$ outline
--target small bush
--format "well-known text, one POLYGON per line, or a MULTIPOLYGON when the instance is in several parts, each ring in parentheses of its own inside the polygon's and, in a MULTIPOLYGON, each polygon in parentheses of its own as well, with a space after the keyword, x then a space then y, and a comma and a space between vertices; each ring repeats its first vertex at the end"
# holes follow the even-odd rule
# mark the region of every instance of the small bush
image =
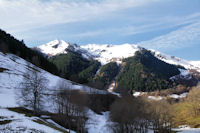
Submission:
POLYGON ((2 72, 7 70, 9 69, 3 68, 0 67, 0 72, 2 72))
POLYGON ((2 120, 4 121, 0 121, 0 125, 4 125, 9 123, 13 120, 2 120))

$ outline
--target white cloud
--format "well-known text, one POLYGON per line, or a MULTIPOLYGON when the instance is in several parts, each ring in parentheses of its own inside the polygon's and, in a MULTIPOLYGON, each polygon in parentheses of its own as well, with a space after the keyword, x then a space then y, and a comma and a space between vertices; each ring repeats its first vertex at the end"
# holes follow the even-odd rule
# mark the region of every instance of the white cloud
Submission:
POLYGON ((187 47, 191 45, 195 45, 200 43, 200 21, 199 21, 195 23, 194 23, 179 29, 168 34, 160 36, 148 41, 144 41, 138 44, 138 45, 149 48, 160 50, 169 50, 181 48, 187 47))
POLYGON ((49 41, 47 38, 58 35, 55 33, 63 33, 70 39, 74 40, 80 37, 82 39, 89 37, 97 37, 105 34, 111 36, 110 40, 116 37, 123 36, 130 36, 150 32, 161 31, 160 36, 163 30, 186 24, 188 25, 171 33, 157 37, 149 41, 142 42, 139 44, 150 48, 161 49, 178 48, 187 46, 199 40, 200 26, 199 27, 200 15, 200 10, 190 11, 187 8, 187 3, 183 6, 175 8, 171 10, 170 4, 181 2, 180 1, 166 0, 167 1, 159 0, 95 0, 91 2, 87 2, 87 0, 45 0, 45 2, 41 0, 0 0, 0 28, 16 36, 29 41, 36 40, 42 40, 49 41), (69 23, 64 29, 68 32, 61 32, 62 28, 55 32, 47 29, 43 31, 41 29, 46 26, 50 27, 59 24, 64 24, 69 23), (74 24, 73 22, 82 22, 85 21, 82 26, 82 23, 74 24), (76 26, 80 24, 80 31, 76 26), (90 27, 90 23, 94 24, 90 27), (101 25, 101 23, 105 23, 105 25, 101 25), (71 26, 68 31, 68 26, 71 26), (164 5, 169 4, 168 7, 164 5), (183 11, 184 8, 186 12, 183 11))
POLYGON ((110 13, 116 11, 121 10, 132 7, 137 7, 157 0, 151 0, 147 1, 143 0, 126 0, 122 1, 118 0, 106 0, 99 2, 85 2, 81 1, 77 2, 72 1, 64 2, 65 1, 52 0, 43 2, 40 0, 0 0, 0 18, 2 18, 0 22, 0 28, 6 29, 10 32, 20 32, 24 30, 32 29, 42 27, 48 25, 81 21, 87 20, 95 17, 99 18, 100 17, 105 16, 110 13))
POLYGON ((180 17, 166 16, 158 18, 148 18, 148 21, 152 22, 150 23, 146 23, 142 25, 131 25, 118 27, 112 28, 109 27, 102 29, 86 31, 87 32, 76 33, 69 36, 73 37, 90 37, 107 34, 118 34, 122 36, 132 35, 141 34, 147 32, 151 32, 157 30, 157 31, 172 28, 186 24, 185 25, 192 23, 198 22, 200 18, 200 13, 195 13, 184 17, 180 17))

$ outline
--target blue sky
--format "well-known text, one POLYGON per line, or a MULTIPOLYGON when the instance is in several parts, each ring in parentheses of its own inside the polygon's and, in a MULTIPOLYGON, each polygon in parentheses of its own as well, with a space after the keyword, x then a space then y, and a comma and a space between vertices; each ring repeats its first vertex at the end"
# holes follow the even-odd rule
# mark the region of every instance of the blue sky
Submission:
POLYGON ((0 22, 0 28, 10 33, 19 39, 24 39, 27 46, 31 47, 43 44, 55 39, 61 39, 69 42, 73 42, 82 45, 90 43, 103 44, 121 44, 125 43, 136 44, 148 48, 153 49, 172 55, 191 60, 200 60, 200 0, 0 0, 0 18, 2 18, 0 22))

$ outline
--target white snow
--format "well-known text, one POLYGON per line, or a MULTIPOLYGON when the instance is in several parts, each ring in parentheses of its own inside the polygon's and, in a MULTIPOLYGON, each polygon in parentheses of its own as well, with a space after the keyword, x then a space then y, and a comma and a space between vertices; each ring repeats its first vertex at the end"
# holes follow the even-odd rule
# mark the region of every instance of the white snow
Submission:
POLYGON ((186 125, 182 125, 177 128, 171 129, 174 131, 176 131, 180 133, 200 133, 200 128, 191 128, 190 126, 186 125))
POLYGON ((102 45, 92 44, 87 44, 89 45, 84 45, 80 47, 85 49, 91 53, 95 59, 99 61, 103 64, 110 63, 108 62, 114 61, 120 63, 123 58, 128 58, 126 57, 134 56, 135 52, 141 49, 139 46, 130 44, 114 45, 110 45, 106 44, 102 45))
POLYGON ((59 128, 65 130, 69 132, 70 130, 70 133, 75 133, 75 131, 67 129, 61 126, 52 120, 50 119, 46 119, 46 121, 59 128))
POLYGON ((40 49, 42 53, 44 53, 48 55, 53 55, 51 56, 58 54, 59 52, 59 54, 63 53, 67 53, 65 50, 67 47, 68 49, 69 43, 64 42, 66 41, 60 40, 56 40, 52 41, 46 44, 42 45, 38 47, 36 47, 40 49))
POLYGON ((88 128, 88 132, 91 133, 111 133, 111 131, 109 131, 109 126, 108 128, 109 122, 108 123, 109 116, 109 112, 102 112, 102 115, 97 114, 90 110, 89 109, 88 114, 89 118, 86 124, 86 128, 88 128))
POLYGON ((200 72, 200 61, 188 61, 174 56, 170 56, 163 53, 157 52, 159 51, 151 50, 153 54, 154 52, 155 56, 161 60, 162 60, 167 63, 171 64, 178 65, 185 67, 185 68, 191 70, 189 69, 194 69, 200 72))
POLYGON ((133 95, 134 97, 138 97, 141 96, 141 92, 134 92, 133 95))
POLYGON ((148 98, 154 100, 158 101, 163 99, 163 97, 159 96, 148 96, 148 98))
POLYGON ((190 61, 191 65, 192 63, 193 65, 198 67, 199 69, 200 67, 200 61, 190 61))
POLYGON ((190 74, 188 70, 180 69, 179 68, 180 74, 180 75, 185 76, 189 75, 190 74))
MULTIPOLYGON (((47 78, 49 82, 47 86, 49 94, 53 93, 58 90, 59 83, 62 83, 68 86, 72 89, 76 89, 84 91, 88 93, 94 93, 92 92, 104 94, 109 93, 106 91, 102 91, 94 89, 89 87, 74 83, 68 80, 66 80, 54 75, 39 68, 21 58, 11 54, 4 54, 0 52, 0 68, 8 69, 0 73, 0 116, 6 117, 7 119, 12 120, 12 122, 8 124, 0 126, 0 129, 4 129, 7 131, 6 132, 10 133, 9 130, 18 131, 21 129, 26 130, 23 132, 32 132, 32 130, 35 130, 35 132, 56 133, 60 132, 44 125, 39 124, 35 122, 33 122, 34 118, 25 117, 24 115, 13 112, 6 109, 8 107, 17 107, 18 105, 16 101, 16 92, 19 91, 18 86, 19 88, 19 83, 21 83, 23 79, 23 75, 29 70, 36 69, 45 77, 47 78)), ((48 111, 53 112, 55 111, 55 107, 53 102, 47 97, 44 109, 48 111)), ((63 129, 64 128, 60 126, 49 119, 48 122, 55 125, 56 126, 63 129)), ((47 118, 49 117, 47 116, 42 116, 47 118)), ((103 125, 100 126, 103 127, 103 125)), ((100 118, 102 117, 97 117, 100 118)), ((103 117, 102 120, 103 122, 103 117)))
MULTIPOLYGON (((15 113, 17 112, 10 111, 7 109, 0 108, 0 116, 0 121, 11 120, 11 122, 9 123, 0 125, 0 132, 9 133, 15 132, 19 132, 30 133, 30 132, 35 133, 60 133, 60 131, 54 129, 48 126, 34 122, 34 120, 40 120, 45 122, 46 123, 45 121, 37 117, 27 117, 23 114, 15 113)), ((62 127, 63 130, 68 131, 68 130, 62 127)))
POLYGON ((188 92, 186 92, 179 95, 175 94, 173 94, 170 95, 168 96, 175 99, 184 98, 187 96, 188 92))
POLYGON ((89 59, 91 58, 90 52, 89 54, 85 49, 83 49, 79 46, 75 44, 65 42, 64 40, 55 40, 53 41, 52 41, 46 44, 41 45, 35 48, 37 49, 43 53, 49 56, 54 56, 60 54, 65 54, 67 53, 66 49, 67 50, 75 51, 81 53, 84 58, 89 59))
POLYGON ((75 89, 82 90, 88 93, 93 93, 91 92, 95 91, 95 93, 100 93, 104 94, 108 92, 102 90, 98 90, 82 85, 78 84, 74 84, 74 83, 68 80, 63 79, 50 73, 43 70, 29 63, 23 59, 14 55, 10 54, 8 54, 4 55, 4 54, 0 52, 0 68, 2 68, 9 69, 2 72, 0 72, 0 107, 14 107, 18 106, 16 102, 16 99, 15 94, 16 96, 16 91, 18 91, 19 84, 22 82, 23 78, 23 76, 27 71, 32 70, 32 68, 36 69, 41 72, 42 75, 45 75, 43 76, 49 80, 48 85, 47 87, 49 91, 49 93, 52 93, 58 90, 59 84, 59 83, 63 83, 70 88, 75 89), (9 97, 9 101, 8 99, 9 97))
POLYGON ((115 81, 113 81, 109 86, 107 90, 109 92, 113 92, 115 87, 115 81))

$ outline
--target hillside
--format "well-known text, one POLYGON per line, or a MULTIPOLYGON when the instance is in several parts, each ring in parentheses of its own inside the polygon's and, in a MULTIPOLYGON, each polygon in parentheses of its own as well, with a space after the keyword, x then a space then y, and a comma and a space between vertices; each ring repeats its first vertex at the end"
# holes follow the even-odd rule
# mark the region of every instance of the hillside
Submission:
POLYGON ((119 93, 119 88, 123 88, 127 91, 131 90, 142 91, 148 91, 161 90, 174 87, 179 84, 182 84, 186 86, 193 86, 197 84, 200 78, 193 75, 200 75, 198 71, 200 70, 198 62, 192 62, 181 59, 173 56, 169 56, 153 50, 148 50, 144 48, 140 47, 136 45, 127 44, 119 45, 101 45, 91 44, 80 46, 73 44, 67 43, 62 40, 56 40, 37 47, 40 51, 49 56, 49 60, 55 64, 59 69, 64 77, 73 81, 81 83, 92 84, 92 86, 103 89, 107 89, 112 84, 113 88, 117 88, 119 93), (99 63, 95 64, 91 63, 96 61, 101 63, 101 68, 99 63), (187 78, 192 76, 192 79, 187 78), (186 73, 186 75, 179 71, 186 73), (50 52, 54 50, 54 53, 50 52), (177 67, 173 66, 176 65, 177 67))
MULTIPOLYGON (((82 54, 82 56, 88 59, 92 58, 96 60, 97 60, 103 64, 110 63, 108 62, 114 61, 120 63, 121 63, 122 59, 129 57, 134 56, 135 52, 144 49, 144 48, 134 44, 123 44, 119 45, 101 44, 93 44, 81 45, 81 46, 68 43, 62 40, 55 40, 45 44, 41 45, 37 47, 41 52, 47 55, 56 55, 65 53, 66 54, 67 53, 66 50, 69 49, 76 52, 78 51, 78 53, 82 54), (54 52, 54 54, 51 53, 54 52)), ((150 50, 155 56, 161 60, 170 64, 179 65, 184 67, 187 69, 194 69, 200 72, 200 66, 199 61, 189 61, 173 56, 167 55, 158 51, 152 50, 150 50)))
MULTIPOLYGON (((54 122, 50 117, 46 118, 44 115, 44 118, 40 117, 31 116, 27 117, 26 115, 26 111, 24 112, 20 110, 20 114, 18 111, 19 104, 16 98, 17 93, 19 90, 19 85, 23 80, 25 73, 29 71, 37 71, 43 75, 48 81, 46 93, 49 95, 53 95, 58 92, 60 84, 64 84, 73 90, 80 90, 88 94, 96 93, 94 94, 107 94, 107 92, 98 90, 82 85, 67 80, 54 75, 40 68, 39 68, 23 59, 15 55, 11 54, 4 54, 0 52, 0 133, 2 130, 8 132, 16 131, 37 132, 52 133, 59 132, 63 132, 67 133, 69 130, 61 126, 54 122), (9 108, 14 110, 7 109, 9 108)), ((44 111, 55 112, 56 106, 52 98, 46 96, 44 106, 44 111)), ((93 122, 93 119, 100 116, 90 110, 90 121, 93 122)), ((87 125, 92 131, 91 123, 88 123, 87 125)))
POLYGON ((152 55, 150 51, 144 50, 142 50, 135 53, 135 56, 124 59, 123 62, 124 65, 123 70, 118 76, 116 81, 117 87, 117 91, 122 91, 124 87, 124 89, 139 91, 152 91, 156 89, 159 90, 166 89, 172 87, 172 82, 168 79, 171 77, 180 74, 180 72, 176 66, 168 64, 158 59, 154 56, 152 55))
POLYGON ((87 83, 87 82, 92 80, 94 77, 96 73, 100 66, 100 63, 97 61, 93 60, 89 60, 82 57, 82 55, 76 52, 71 51, 67 50, 67 54, 61 54, 54 56, 50 57, 49 60, 51 62, 55 64, 60 72, 60 75, 65 78, 76 82, 83 83, 87 83))
POLYGON ((24 44, 23 40, 21 41, 20 41, 16 39, 12 36, 4 31, 0 29, 0 52, 7 53, 11 53, 17 55, 22 58, 26 60, 43 69, 49 72, 54 74, 58 74, 58 72, 57 68, 54 64, 50 62, 39 52, 29 48, 24 44))

